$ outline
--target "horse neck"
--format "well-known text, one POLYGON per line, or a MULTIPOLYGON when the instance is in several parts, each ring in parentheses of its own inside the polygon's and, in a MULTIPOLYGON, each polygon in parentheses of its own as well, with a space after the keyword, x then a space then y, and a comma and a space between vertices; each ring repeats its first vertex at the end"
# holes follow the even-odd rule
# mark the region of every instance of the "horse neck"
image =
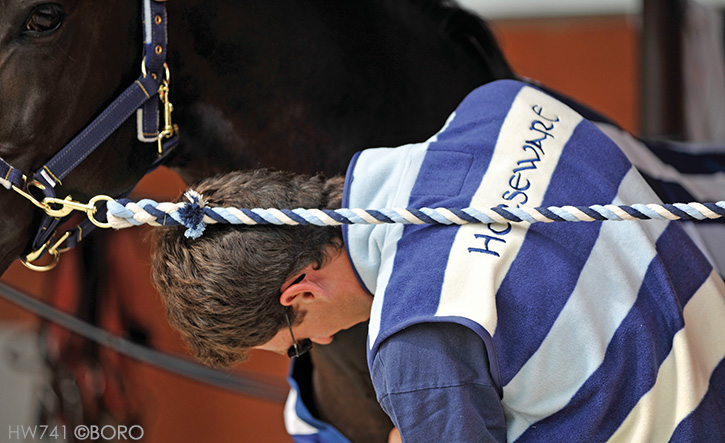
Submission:
POLYGON ((183 133, 193 134, 193 139, 187 138, 181 158, 207 172, 260 165, 299 170, 341 172, 353 151, 372 146, 392 146, 426 139, 442 126, 447 116, 467 93, 479 85, 501 76, 500 64, 507 68, 502 56, 486 60, 474 45, 463 45, 473 37, 451 28, 459 15, 451 14, 443 25, 433 17, 440 2, 416 0, 403 1, 361 0, 354 2, 322 1, 311 2, 277 1, 200 2, 181 0, 169 3, 171 59, 180 79, 176 83, 177 114, 183 133))
POLYGON ((404 143, 426 138, 441 126, 448 115, 465 95, 477 86, 495 79, 513 75, 484 23, 476 17, 440 0, 369 0, 354 2, 332 2, 320 9, 320 20, 326 27, 334 46, 331 50, 338 54, 336 77, 325 80, 325 84, 334 84, 342 88, 344 94, 353 95, 356 106, 363 106, 360 115, 380 116, 366 129, 375 128, 371 133, 378 133, 371 139, 372 145, 389 145, 391 135, 402 134, 393 141, 404 143), (412 113, 409 119, 388 118, 412 113))

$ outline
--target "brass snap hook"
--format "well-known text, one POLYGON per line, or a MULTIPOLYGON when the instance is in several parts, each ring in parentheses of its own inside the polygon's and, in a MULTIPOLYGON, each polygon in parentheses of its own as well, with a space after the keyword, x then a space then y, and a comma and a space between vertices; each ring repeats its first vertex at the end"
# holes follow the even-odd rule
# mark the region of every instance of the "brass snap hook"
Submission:
POLYGON ((95 216, 97 212, 97 203, 105 201, 111 201, 115 199, 105 195, 97 195, 90 199, 87 204, 72 200, 71 196, 68 196, 64 199, 46 197, 42 202, 45 206, 44 211, 52 217, 62 218, 70 214, 74 211, 80 211, 85 212, 90 221, 95 225, 102 228, 111 228, 110 223, 98 220, 95 216))
POLYGON ((74 211, 79 211, 88 212, 89 205, 84 204, 73 200, 70 195, 63 199, 48 197, 44 198, 42 202, 45 206, 44 209, 47 215, 57 218, 62 218, 70 214, 74 211))

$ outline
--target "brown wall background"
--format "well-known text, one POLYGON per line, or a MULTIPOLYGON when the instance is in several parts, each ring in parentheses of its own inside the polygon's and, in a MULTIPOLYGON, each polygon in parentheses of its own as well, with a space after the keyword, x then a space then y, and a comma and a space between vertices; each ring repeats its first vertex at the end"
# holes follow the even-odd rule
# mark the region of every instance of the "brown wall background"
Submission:
POLYGON ((640 61, 638 18, 625 16, 606 16, 540 20, 515 20, 494 22, 492 26, 506 55, 517 73, 539 81, 582 102, 607 115, 628 130, 638 133, 640 125, 639 68, 640 61))

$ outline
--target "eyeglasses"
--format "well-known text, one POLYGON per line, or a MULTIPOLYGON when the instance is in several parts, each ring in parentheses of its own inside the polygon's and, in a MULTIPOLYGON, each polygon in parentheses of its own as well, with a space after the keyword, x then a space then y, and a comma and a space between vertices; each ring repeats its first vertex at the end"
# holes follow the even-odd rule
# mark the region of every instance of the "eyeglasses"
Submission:
MULTIPOLYGON (((289 307, 285 311, 285 317, 293 343, 293 345, 289 347, 287 353, 290 358, 295 358, 305 354, 313 347, 313 342, 309 339, 305 339, 298 343, 294 336, 292 329, 292 325, 288 313, 289 307)), ((300 282, 305 279, 305 274, 302 274, 289 285, 288 288, 291 286, 300 282)))
POLYGON ((287 310, 285 310, 285 316, 289 329, 289 331, 293 341, 293 345, 289 347, 287 353, 290 358, 295 358, 305 354, 313 347, 313 342, 309 339, 304 339, 298 343, 293 334, 292 327, 287 310))

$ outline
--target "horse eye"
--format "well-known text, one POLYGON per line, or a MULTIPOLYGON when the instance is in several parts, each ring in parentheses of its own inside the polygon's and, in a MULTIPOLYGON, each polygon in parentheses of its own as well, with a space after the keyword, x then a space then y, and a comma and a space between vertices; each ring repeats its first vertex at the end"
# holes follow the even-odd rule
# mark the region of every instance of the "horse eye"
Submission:
POLYGON ((40 37, 51 33, 57 30, 61 25, 65 16, 63 8, 57 4, 43 4, 35 7, 31 14, 26 20, 23 30, 24 34, 34 37, 40 37))

